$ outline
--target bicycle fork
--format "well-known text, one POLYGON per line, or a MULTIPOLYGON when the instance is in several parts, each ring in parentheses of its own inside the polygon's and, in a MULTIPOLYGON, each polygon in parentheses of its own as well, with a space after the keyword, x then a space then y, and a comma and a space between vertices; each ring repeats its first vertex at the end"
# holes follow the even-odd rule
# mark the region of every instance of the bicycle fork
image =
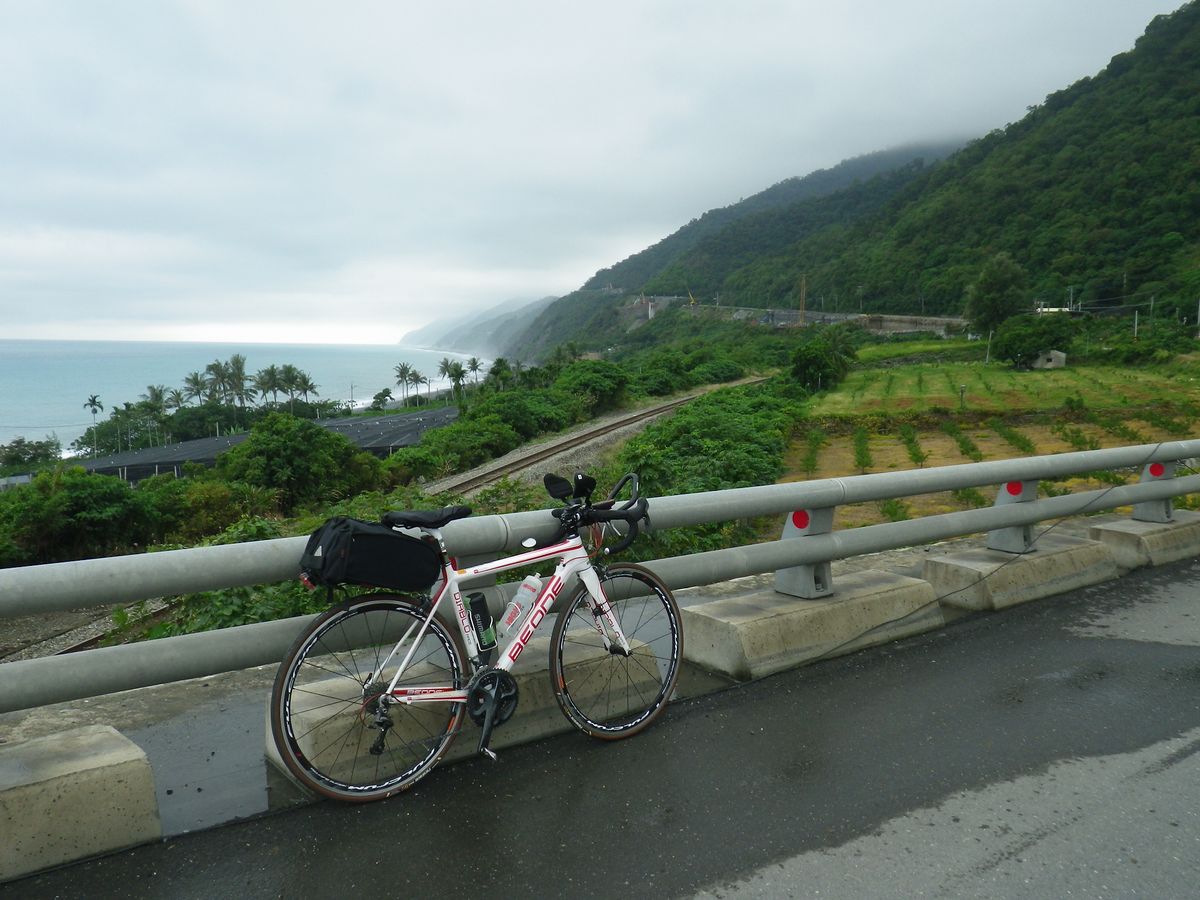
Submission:
POLYGON ((596 569, 590 566, 579 573, 579 577, 590 594, 593 624, 606 650, 611 654, 629 657, 632 652, 628 641, 615 616, 596 569))

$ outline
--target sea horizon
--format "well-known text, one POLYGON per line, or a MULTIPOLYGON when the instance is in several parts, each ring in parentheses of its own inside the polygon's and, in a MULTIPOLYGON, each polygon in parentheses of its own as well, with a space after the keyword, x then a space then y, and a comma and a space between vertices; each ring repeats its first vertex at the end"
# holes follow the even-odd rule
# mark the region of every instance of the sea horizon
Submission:
POLYGON ((306 372, 318 386, 317 397, 353 403, 357 409, 368 405, 376 392, 388 387, 398 396, 393 368, 404 361, 431 379, 433 390, 450 386, 436 374, 442 356, 465 362, 471 355, 455 351, 394 344, 338 344, 281 342, 104 340, 16 338, 0 340, 0 444, 11 443, 17 436, 35 442, 55 436, 65 452, 93 423, 84 403, 95 393, 105 408, 96 419, 103 422, 112 408, 135 403, 151 384, 180 389, 186 376, 216 360, 225 361, 236 352, 246 356, 246 369, 250 375, 270 365, 291 364, 306 372))

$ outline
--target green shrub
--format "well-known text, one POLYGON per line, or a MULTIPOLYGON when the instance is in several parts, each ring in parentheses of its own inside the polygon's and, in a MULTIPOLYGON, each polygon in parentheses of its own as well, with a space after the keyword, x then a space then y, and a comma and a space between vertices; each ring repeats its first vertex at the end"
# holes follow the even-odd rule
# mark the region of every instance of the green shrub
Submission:
POLYGON ((215 469, 226 481, 239 481, 252 486, 277 492, 280 510, 289 514, 304 506, 376 487, 383 482, 383 471, 379 461, 369 454, 359 450, 343 436, 308 421, 282 413, 273 413, 256 424, 247 439, 219 456, 215 469))
POLYGON ((160 530, 158 514, 150 498, 133 490, 122 479, 89 473, 78 467, 62 465, 36 475, 32 482, 6 492, 0 506, 0 533, 6 537, 0 544, 0 563, 7 565, 36 564, 99 557, 117 553, 134 552, 154 542, 160 530))

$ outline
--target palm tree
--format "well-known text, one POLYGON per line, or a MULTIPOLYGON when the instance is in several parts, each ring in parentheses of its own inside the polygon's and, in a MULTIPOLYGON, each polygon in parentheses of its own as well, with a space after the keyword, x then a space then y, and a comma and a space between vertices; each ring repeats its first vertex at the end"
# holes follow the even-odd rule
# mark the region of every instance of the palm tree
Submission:
POLYGON ((247 401, 255 399, 256 391, 251 385, 252 379, 247 373, 245 368, 246 358, 241 354, 233 354, 226 365, 226 372, 229 389, 232 397, 243 410, 247 401))
POLYGON ((258 371, 253 378, 255 388, 265 404, 266 396, 269 392, 272 397, 272 403, 278 404, 278 392, 282 389, 281 372, 278 366, 273 364, 258 371))
POLYGON ((303 374, 293 364, 285 364, 280 367, 279 374, 279 388, 287 394, 289 399, 289 412, 293 412, 295 396, 299 389, 299 383, 303 374))
POLYGON ((401 362, 394 367, 397 386, 401 387, 403 396, 402 405, 407 405, 407 396, 410 376, 414 370, 412 365, 405 362, 401 362))
POLYGON ((419 401, 419 389, 421 384, 429 381, 419 372, 414 367, 409 374, 407 380, 409 385, 416 389, 418 399, 419 401))
POLYGON ((462 383, 465 379, 467 375, 466 370, 461 362, 454 361, 449 364, 446 375, 452 383, 454 393, 458 401, 461 402, 462 383))
POLYGON ((418 384, 427 386, 427 404, 432 403, 431 392, 431 382, 430 378, 419 373, 415 373, 415 377, 419 379, 418 384))
POLYGON ((449 370, 452 363, 450 359, 446 357, 443 357, 438 366, 438 375, 443 378, 447 378, 449 375, 449 370))
POLYGON ((296 390, 303 395, 304 401, 308 403, 309 395, 318 396, 317 386, 312 380, 309 374, 300 370, 296 385, 296 390))
POLYGON ((148 385, 145 393, 139 395, 139 400, 143 401, 153 412, 160 413, 165 411, 167 389, 165 385, 148 385))
POLYGON ((93 459, 97 454, 97 444, 98 436, 96 420, 97 411, 105 409, 98 395, 90 395, 88 399, 83 405, 84 408, 90 410, 93 418, 93 459))
POLYGON ((198 400, 204 396, 206 389, 206 384, 204 375, 198 371, 193 371, 186 376, 183 383, 183 392, 185 399, 189 400, 194 399, 198 400))
POLYGON ((482 366, 480 360, 473 356, 467 361, 466 366, 467 370, 474 376, 474 382, 477 387, 478 384, 478 374, 482 366))
POLYGON ((187 398, 182 390, 176 388, 172 388, 167 391, 165 402, 167 409, 179 409, 186 405, 187 398))
POLYGON ((140 395, 141 406, 146 415, 145 420, 148 424, 152 445, 154 432, 160 427, 165 416, 167 404, 166 398, 167 388, 163 385, 148 385, 145 393, 140 395))
POLYGON ((216 402, 227 402, 229 394, 229 375, 226 363, 219 360, 215 360, 205 367, 205 383, 209 400, 216 402))
POLYGON ((492 365, 489 371, 489 377, 495 380, 500 390, 503 390, 505 383, 512 375, 512 370, 508 361, 504 357, 500 357, 493 361, 492 365))

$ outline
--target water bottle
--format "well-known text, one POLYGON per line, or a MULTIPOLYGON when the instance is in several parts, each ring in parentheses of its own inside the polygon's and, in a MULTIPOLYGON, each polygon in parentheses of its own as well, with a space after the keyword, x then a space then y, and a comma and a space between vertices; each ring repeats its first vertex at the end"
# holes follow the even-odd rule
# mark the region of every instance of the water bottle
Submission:
POLYGON ((483 593, 473 593, 468 596, 469 606, 475 629, 480 652, 486 653, 496 647, 496 635, 492 618, 483 593))
POLYGON ((500 637, 505 637, 520 619, 522 612, 529 607, 541 592, 542 584, 541 578, 536 575, 529 575, 522 582, 513 598, 508 605, 497 626, 500 637))

